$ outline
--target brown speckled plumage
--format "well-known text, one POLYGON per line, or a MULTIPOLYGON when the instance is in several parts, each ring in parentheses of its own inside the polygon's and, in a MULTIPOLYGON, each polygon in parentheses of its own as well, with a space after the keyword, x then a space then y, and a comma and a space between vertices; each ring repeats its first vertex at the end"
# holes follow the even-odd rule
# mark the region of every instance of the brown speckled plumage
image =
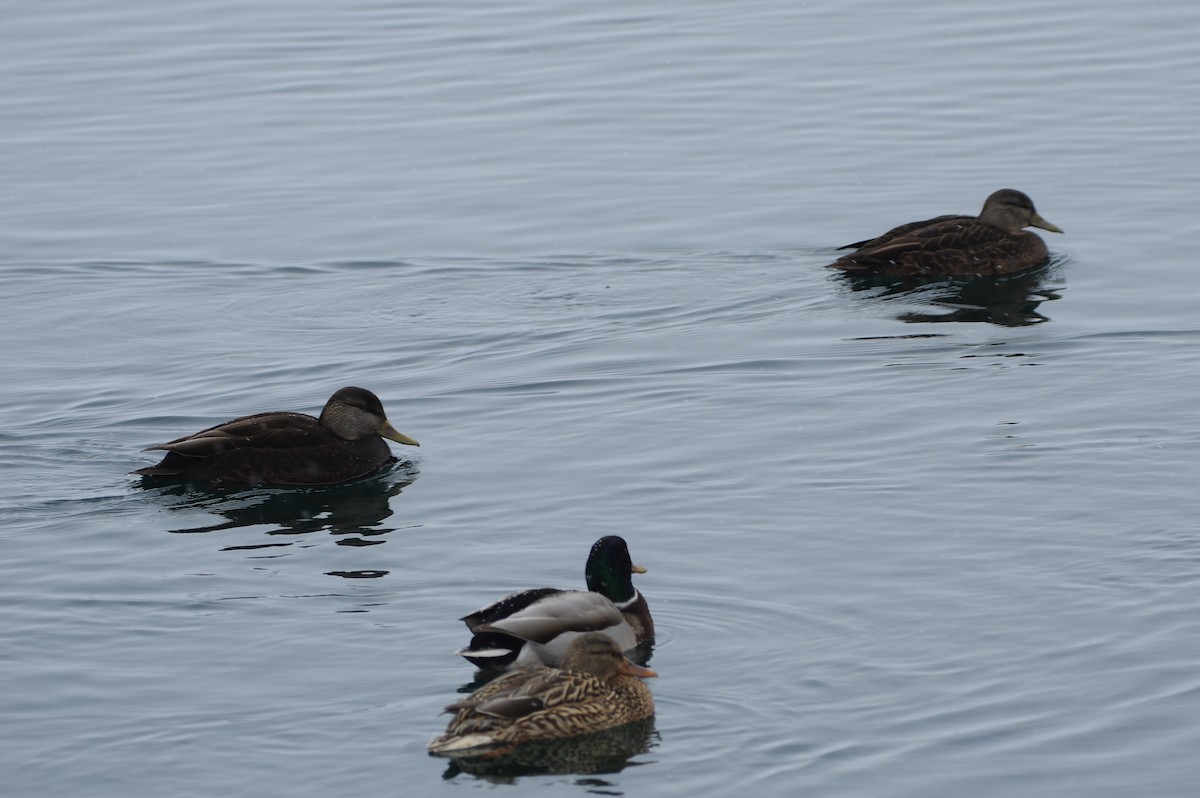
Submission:
POLYGON ((628 766, 630 758, 650 750, 655 738, 654 718, 650 717, 598 732, 564 739, 527 741, 506 751, 485 751, 475 755, 453 756, 443 778, 451 778, 462 771, 493 780, 508 781, 518 776, 542 774, 615 774, 628 766))
POLYGON ((1041 237, 1022 229, 1030 225, 1061 234, 1061 229, 1041 218, 1027 194, 1011 189, 1001 189, 988 197, 978 217, 951 215, 901 225, 875 238, 842 247, 856 249, 828 266, 851 273, 911 277, 995 275, 1019 272, 1040 265, 1049 255, 1041 237))
POLYGON ((403 444, 418 446, 416 441, 395 430, 386 418, 380 400, 369 390, 346 386, 335 393, 326 404, 319 418, 295 412, 271 412, 241 417, 145 450, 165 450, 167 454, 159 464, 132 472, 141 476, 236 485, 320 486, 338 484, 369 475, 394 459, 384 437, 403 444))
POLYGON ((569 647, 561 668, 527 668, 508 673, 446 709, 455 713, 445 733, 430 743, 429 752, 440 755, 478 755, 482 750, 507 748, 527 741, 561 739, 588 734, 651 717, 654 711, 653 697, 641 678, 655 674, 629 662, 612 639, 602 633, 589 633, 576 638, 569 647))

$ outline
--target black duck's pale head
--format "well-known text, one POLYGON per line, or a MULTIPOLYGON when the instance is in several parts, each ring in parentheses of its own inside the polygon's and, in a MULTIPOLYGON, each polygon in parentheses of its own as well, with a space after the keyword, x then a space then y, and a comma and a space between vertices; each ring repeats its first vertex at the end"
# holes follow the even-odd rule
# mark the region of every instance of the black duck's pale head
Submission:
POLYGON ((607 681, 618 675, 636 676, 642 679, 658 675, 652 670, 636 665, 625 657, 616 642, 606 635, 598 632, 592 632, 580 636, 573 641, 566 651, 561 667, 564 670, 591 674, 602 681, 607 681))
POLYGON ((346 387, 337 391, 327 402, 320 416, 320 422, 337 435, 346 440, 356 440, 371 435, 377 435, 405 445, 420 446, 417 441, 397 431, 387 419, 381 402, 375 394, 368 390, 356 387, 346 387))
POLYGON ((979 219, 1001 228, 1010 233, 1014 233, 1031 226, 1057 233, 1063 232, 1060 228, 1047 221, 1038 214, 1031 199, 1025 193, 1012 189, 1002 189, 993 193, 987 198, 979 215, 979 219))

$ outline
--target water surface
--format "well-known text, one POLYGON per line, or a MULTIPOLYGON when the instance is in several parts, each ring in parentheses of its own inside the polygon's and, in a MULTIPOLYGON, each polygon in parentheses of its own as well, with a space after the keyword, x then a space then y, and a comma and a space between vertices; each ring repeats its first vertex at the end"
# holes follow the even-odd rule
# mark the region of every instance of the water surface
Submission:
POLYGON ((1191 4, 920 5, 610 4, 600 9, 531 2, 484 7, 232 3, 187 10, 125 0, 102 7, 70 2, 15 10, 5 28, 0 223, 0 281, 10 302, 0 321, 0 693, 0 771, 13 794, 40 796, 447 794, 497 783, 569 794, 809 793, 833 796, 1190 795, 1197 780, 1198 610, 1196 276, 1185 244, 1196 231, 1196 12, 1191 4), (581 586, 588 546, 604 533, 627 537, 656 620, 657 717, 645 751, 602 774, 517 775, 490 782, 425 756, 448 704, 475 674, 451 652, 467 641, 458 616, 521 586, 581 586), (272 409, 315 412, 338 386, 374 389, 397 427, 422 441, 398 468, 359 484, 321 491, 146 489, 126 473, 156 459, 140 448, 238 415, 272 409), (822 269, 840 246, 913 218, 974 210, 1000 186, 1022 188, 1066 235, 1050 236, 1051 264, 1020 279, 902 289, 855 284, 822 269))

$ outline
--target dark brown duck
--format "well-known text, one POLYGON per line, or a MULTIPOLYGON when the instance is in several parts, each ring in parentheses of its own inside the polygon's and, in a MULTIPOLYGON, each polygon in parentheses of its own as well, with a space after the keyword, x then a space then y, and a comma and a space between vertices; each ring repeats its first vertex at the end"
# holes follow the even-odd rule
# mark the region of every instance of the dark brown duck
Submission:
POLYGON ((159 464, 132 472, 141 476, 238 485, 325 486, 346 482, 371 474, 394 459, 384 438, 403 444, 417 446, 419 442, 397 431, 388 421, 378 396, 365 389, 347 386, 337 391, 327 402, 319 418, 296 412, 269 412, 238 418, 172 441, 148 447, 145 451, 164 450, 168 453, 159 464))
POLYGON ((906 277, 997 275, 1020 272, 1038 265, 1048 258, 1048 250, 1040 237, 1023 229, 1031 226, 1058 233, 1064 232, 1040 216, 1027 194, 1011 189, 1001 189, 988 196, 978 216, 948 215, 902 225, 875 238, 858 242, 841 248, 854 250, 828 266, 851 273, 906 277))

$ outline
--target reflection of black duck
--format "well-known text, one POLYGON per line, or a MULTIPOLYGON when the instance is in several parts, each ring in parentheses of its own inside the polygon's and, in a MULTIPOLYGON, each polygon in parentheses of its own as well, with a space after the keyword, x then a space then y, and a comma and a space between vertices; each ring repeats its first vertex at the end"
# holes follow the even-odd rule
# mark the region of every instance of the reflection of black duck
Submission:
POLYGON ((1007 277, 978 277, 953 286, 953 290, 938 295, 933 301, 935 305, 950 309, 945 313, 906 312, 897 316, 901 321, 917 323, 926 322, 983 322, 1005 327, 1027 326, 1044 322, 1049 318, 1037 310, 1043 301, 1056 299, 1060 296, 1052 290, 1041 287, 1045 274, 1042 269, 1029 273, 1007 277))
POLYGON ((1050 269, 1033 269, 1014 275, 943 278, 899 278, 871 275, 845 274, 849 285, 854 291, 872 291, 875 298, 886 300, 902 299, 930 305, 929 311, 907 310, 897 315, 898 320, 914 323, 935 322, 981 322, 1007 327, 1029 326, 1049 320, 1039 309, 1042 302, 1060 298, 1060 294, 1053 288, 1045 285, 1051 273, 1050 269), (943 308, 947 312, 932 312, 943 308))
POLYGON ((501 669, 530 665, 559 665, 570 642, 584 632, 602 631, 615 640, 623 651, 630 651, 653 640, 654 628, 646 600, 632 584, 632 573, 645 573, 645 569, 632 563, 626 541, 618 536, 606 536, 596 541, 591 548, 585 569, 586 591, 541 588, 519 591, 462 618, 474 635, 469 646, 457 653, 482 669, 501 669))
POLYGON ((295 412, 268 412, 235 419, 172 441, 149 447, 145 451, 164 450, 168 453, 158 465, 133 471, 137 475, 231 485, 326 486, 366 477, 394 459, 384 438, 417 447, 417 441, 395 430, 386 418, 381 402, 371 391, 348 386, 337 391, 326 404, 319 418, 295 412))
POLYGON ((461 757, 452 760, 442 776, 448 780, 461 773, 467 773, 494 783, 510 783, 518 777, 532 775, 618 773, 629 765, 631 757, 648 752, 655 737, 654 718, 649 718, 580 737, 557 740, 527 742, 508 752, 474 757, 461 757))
POLYGON ((365 541, 355 535, 372 538, 394 530, 381 524, 395 512, 389 501, 415 479, 415 471, 401 471, 388 476, 362 480, 344 485, 307 490, 262 488, 253 491, 230 489, 216 491, 189 483, 172 482, 157 489, 166 497, 181 497, 182 501, 171 506, 176 510, 200 510, 226 518, 221 523, 171 530, 177 533, 202 533, 256 526, 269 526, 269 535, 295 535, 328 531, 333 534, 345 536, 346 545, 360 545, 365 541))
POLYGON ((446 709, 455 714, 444 733, 429 744, 430 754, 459 758, 502 753, 524 743, 578 737, 650 718, 654 712, 653 696, 642 679, 656 674, 626 659, 615 641, 603 633, 593 632, 574 639, 566 651, 561 668, 522 668, 500 677, 446 709))
POLYGON ((901 225, 875 238, 858 242, 841 248, 854 250, 828 266, 852 273, 876 274, 904 277, 1010 274, 1034 267, 1047 259, 1048 251, 1041 237, 1023 230, 1030 225, 1061 234, 1061 229, 1041 218, 1027 194, 1011 189, 1000 189, 987 198, 979 216, 949 215, 901 225))

